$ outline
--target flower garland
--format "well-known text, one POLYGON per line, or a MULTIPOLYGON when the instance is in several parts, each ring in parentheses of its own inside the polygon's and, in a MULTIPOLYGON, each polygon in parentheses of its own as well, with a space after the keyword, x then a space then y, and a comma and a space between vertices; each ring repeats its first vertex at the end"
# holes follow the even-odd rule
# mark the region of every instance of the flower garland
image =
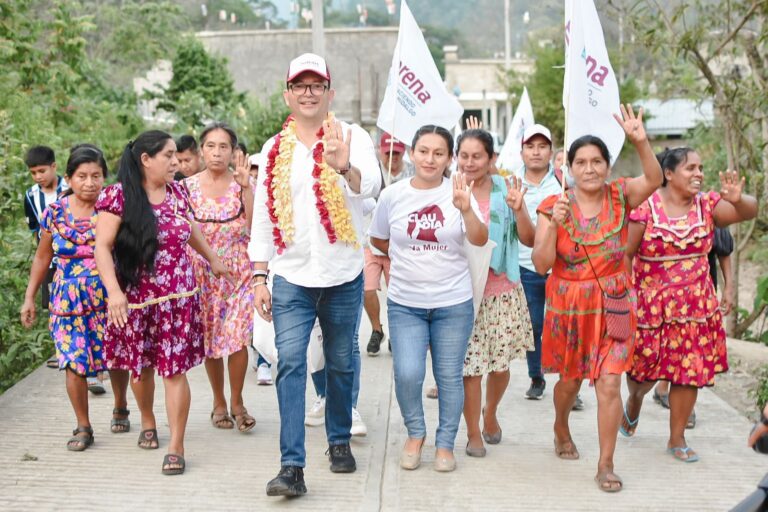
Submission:
MULTIPOLYGON (((293 155, 297 138, 293 116, 288 116, 280 133, 275 137, 275 142, 268 155, 265 184, 267 189, 267 205, 270 218, 274 225, 273 236, 278 255, 282 253, 293 240, 295 233, 293 222, 292 196, 290 186, 290 172, 293 155)), ((313 154, 314 164, 312 174, 315 181, 313 188, 321 223, 331 244, 339 240, 358 248, 357 238, 350 213, 346 207, 344 196, 338 184, 338 173, 323 160, 324 144, 322 140, 314 147, 313 154)), ((322 139, 323 133, 322 128, 317 135, 322 139)))

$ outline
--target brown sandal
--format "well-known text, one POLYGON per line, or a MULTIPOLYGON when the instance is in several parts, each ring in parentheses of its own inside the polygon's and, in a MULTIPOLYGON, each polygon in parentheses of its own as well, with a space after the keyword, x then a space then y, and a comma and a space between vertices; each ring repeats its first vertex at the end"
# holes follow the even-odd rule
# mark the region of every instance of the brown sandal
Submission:
POLYGON ((250 415, 248 413, 244 408, 240 414, 236 414, 232 411, 231 415, 234 419, 239 432, 244 433, 249 431, 253 429, 256 424, 256 420, 250 415))
POLYGON ((159 442, 158 433, 156 428, 151 429, 146 429, 141 431, 137 443, 139 448, 150 450, 159 449, 159 442))
POLYGON ((595 477, 595 481, 599 488, 601 490, 608 493, 613 493, 621 491, 623 487, 623 480, 611 470, 608 471, 600 471, 595 477))
POLYGON ((67 443, 67 449, 70 451, 84 451, 94 443, 93 429, 90 427, 79 426, 73 431, 73 435, 67 443), (84 436, 80 435, 82 434, 87 434, 84 436))
POLYGON ((216 428, 223 429, 231 429, 235 427, 235 423, 231 416, 225 412, 223 413, 215 413, 215 411, 212 411, 210 416, 212 425, 216 428))
POLYGON ((576 460, 580 458, 580 455, 575 445, 571 439, 563 443, 559 444, 555 438, 554 443, 556 456, 560 458, 566 460, 576 460))

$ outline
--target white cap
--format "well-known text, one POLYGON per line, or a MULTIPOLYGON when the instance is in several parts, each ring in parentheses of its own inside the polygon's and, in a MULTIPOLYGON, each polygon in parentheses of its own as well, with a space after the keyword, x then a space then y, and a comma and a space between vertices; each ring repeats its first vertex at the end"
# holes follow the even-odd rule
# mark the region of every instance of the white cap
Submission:
POLYGON ((306 72, 310 72, 330 81, 330 74, 327 67, 326 61, 321 57, 315 54, 310 53, 306 53, 294 59, 290 63, 286 81, 290 82, 300 74, 306 72))
POLYGON ((260 166, 260 153, 255 153, 257 154, 250 155, 249 158, 249 165, 254 166, 260 166))
POLYGON ((540 135, 545 137, 552 144, 552 138, 550 130, 544 126, 540 124, 535 124, 525 129, 522 139, 522 144, 524 144, 536 135, 540 135))

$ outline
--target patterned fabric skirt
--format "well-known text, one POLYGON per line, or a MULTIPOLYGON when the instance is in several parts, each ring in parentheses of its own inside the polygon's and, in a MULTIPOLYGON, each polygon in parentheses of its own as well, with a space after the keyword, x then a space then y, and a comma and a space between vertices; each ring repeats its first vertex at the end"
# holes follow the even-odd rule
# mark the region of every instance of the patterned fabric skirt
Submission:
POLYGON ((465 377, 486 375, 490 373, 508 371, 511 360, 525 358, 527 351, 534 350, 533 330, 522 285, 516 287, 498 295, 485 296, 482 300, 470 339, 465 360, 463 373, 465 377))
POLYGON ((728 370, 725 332, 720 311, 716 310, 714 314, 703 322, 666 322, 655 328, 640 328, 630 376, 634 380, 640 382, 664 380, 676 385, 694 386, 699 388, 714 385, 715 375, 728 370))
POLYGON ((106 310, 98 310, 76 315, 67 316, 51 314, 49 318, 49 329, 55 344, 57 357, 60 370, 69 369, 81 377, 92 377, 103 371, 108 370, 104 357, 102 340, 107 319, 106 310))
POLYGON ((143 368, 155 368, 161 377, 166 378, 185 373, 204 361, 204 351, 202 325, 200 319, 198 293, 187 297, 173 298, 135 309, 128 309, 128 324, 122 329, 114 325, 108 325, 104 342, 107 362, 110 370, 131 370, 135 379, 139 377, 143 368))

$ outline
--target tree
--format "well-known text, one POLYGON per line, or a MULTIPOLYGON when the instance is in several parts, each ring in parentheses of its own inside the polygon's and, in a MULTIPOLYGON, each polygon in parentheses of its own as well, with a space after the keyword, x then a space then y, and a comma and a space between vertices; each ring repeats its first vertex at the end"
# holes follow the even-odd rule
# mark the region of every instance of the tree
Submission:
POLYGON ((189 36, 180 46, 173 60, 173 76, 161 99, 159 108, 171 112, 175 112, 181 121, 192 127, 198 126, 211 119, 221 117, 221 113, 229 109, 235 110, 246 100, 243 94, 236 93, 233 80, 228 70, 225 58, 210 55, 199 40, 189 36))
MULTIPOLYGON (((657 0, 641 0, 630 12, 633 24, 656 59, 656 65, 674 70, 682 57, 695 68, 697 81, 686 85, 696 87, 687 94, 713 98, 716 117, 717 148, 700 148, 704 151, 716 152, 723 147, 728 168, 738 170, 746 176, 749 190, 758 198, 758 205, 768 190, 768 182, 765 178, 765 171, 768 167, 768 111, 765 99, 768 95, 768 48, 765 41, 768 28, 768 0, 730 0, 726 2, 712 2, 704 0, 678 0, 661 3, 657 0)), ((737 245, 734 257, 735 302, 738 306, 739 255, 751 238, 756 225, 756 220, 743 227, 738 225, 734 228, 737 245)), ((739 338, 762 315, 768 303, 755 304, 755 309, 742 321, 738 321, 736 310, 728 319, 728 333, 739 338)))

